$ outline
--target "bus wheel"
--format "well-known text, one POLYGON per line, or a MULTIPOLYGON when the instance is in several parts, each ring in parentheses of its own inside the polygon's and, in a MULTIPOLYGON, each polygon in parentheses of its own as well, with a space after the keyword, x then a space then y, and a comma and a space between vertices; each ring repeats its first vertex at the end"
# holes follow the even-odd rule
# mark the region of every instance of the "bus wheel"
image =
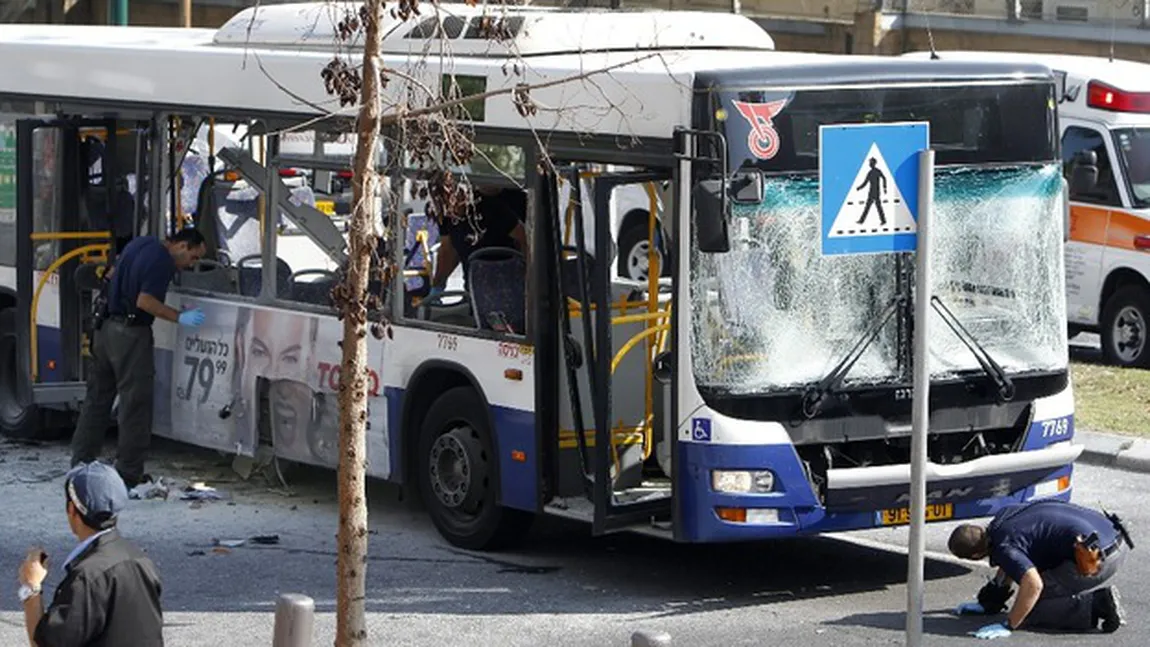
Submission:
POLYGON ((496 487, 498 463, 495 456, 486 407, 476 392, 471 387, 456 387, 445 392, 432 404, 423 421, 420 433, 417 465, 422 498, 437 529, 452 545, 471 550, 494 550, 511 545, 524 537, 534 515, 497 505, 496 487))
POLYGON ((1127 367, 1150 368, 1150 343, 1147 338, 1150 332, 1150 294, 1145 287, 1137 285, 1129 285, 1120 289, 1109 299, 1104 308, 1101 324, 1101 345, 1106 362, 1127 367))
POLYGON ((11 438, 22 439, 39 439, 41 430, 39 410, 32 400, 30 377, 23 368, 26 362, 20 362, 23 352, 17 332, 16 309, 8 308, 0 311, 0 432, 11 438))

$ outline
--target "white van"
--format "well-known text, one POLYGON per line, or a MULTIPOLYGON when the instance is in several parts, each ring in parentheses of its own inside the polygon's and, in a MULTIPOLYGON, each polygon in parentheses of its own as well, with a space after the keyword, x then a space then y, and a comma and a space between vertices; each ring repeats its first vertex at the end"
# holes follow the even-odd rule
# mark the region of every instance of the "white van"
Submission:
MULTIPOLYGON (((1071 183, 1069 239, 1066 244, 1067 302, 1069 335, 1089 331, 1101 333, 1103 354, 1109 362, 1125 366, 1150 367, 1150 168, 1150 64, 1096 57, 1019 53, 937 51, 940 60, 1024 60, 1047 65, 1060 80, 1058 113, 1065 176, 1070 182, 1076 166, 1087 170, 1093 162, 1098 175, 1086 190, 1071 183)), ((916 52, 905 56, 929 58, 930 52, 916 52)))

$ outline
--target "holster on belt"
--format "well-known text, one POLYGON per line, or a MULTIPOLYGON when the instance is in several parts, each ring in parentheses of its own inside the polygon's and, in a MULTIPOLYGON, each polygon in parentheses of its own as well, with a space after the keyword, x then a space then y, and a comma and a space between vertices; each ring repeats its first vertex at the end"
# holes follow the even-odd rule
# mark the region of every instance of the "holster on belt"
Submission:
POLYGON ((1097 575, 1100 571, 1104 557, 1098 543, 1098 533, 1093 533, 1085 539, 1079 536, 1074 545, 1074 553, 1077 570, 1080 575, 1088 577, 1097 575))

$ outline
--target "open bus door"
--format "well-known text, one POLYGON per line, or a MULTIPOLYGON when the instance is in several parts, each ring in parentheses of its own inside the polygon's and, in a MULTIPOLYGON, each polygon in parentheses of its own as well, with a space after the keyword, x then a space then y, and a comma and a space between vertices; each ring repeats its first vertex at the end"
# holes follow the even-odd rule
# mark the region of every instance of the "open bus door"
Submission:
POLYGON ((58 428, 70 426, 70 415, 44 417, 45 412, 76 412, 84 399, 86 370, 91 324, 89 315, 91 296, 101 270, 137 229, 143 210, 128 190, 124 159, 139 172, 143 154, 139 130, 120 131, 114 119, 24 119, 16 122, 16 225, 17 347, 15 400, 2 403, 4 432, 26 437, 58 432, 58 428), (123 139, 135 139, 137 147, 123 150, 123 139))
MULTIPOLYGON (((669 447, 656 447, 666 436, 666 417, 658 415, 659 386, 653 378, 653 364, 660 348, 669 343, 670 285, 659 277, 658 258, 652 250, 647 282, 616 277, 614 215, 625 201, 638 199, 649 212, 649 250, 658 249, 662 230, 657 224, 660 188, 670 181, 670 173, 656 172, 602 173, 576 167, 561 170, 559 182, 569 187, 555 195, 561 224, 552 228, 552 246, 557 250, 554 294, 564 295, 558 307, 559 383, 559 449, 570 444, 577 455, 583 495, 593 504, 593 533, 600 534, 617 530, 656 527, 669 532, 672 508, 669 447)), ((570 475, 571 461, 564 461, 570 475)))

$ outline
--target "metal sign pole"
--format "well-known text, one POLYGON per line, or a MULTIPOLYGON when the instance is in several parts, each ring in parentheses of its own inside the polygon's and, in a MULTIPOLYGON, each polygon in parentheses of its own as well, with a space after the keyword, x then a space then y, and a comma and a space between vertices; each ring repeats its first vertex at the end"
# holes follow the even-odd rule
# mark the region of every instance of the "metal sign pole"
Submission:
POLYGON ((914 647, 921 645, 923 630, 925 527, 927 443, 929 427, 929 398, 930 376, 928 347, 930 312, 930 237, 929 233, 934 187, 934 150, 920 151, 919 158, 917 233, 913 371, 914 377, 911 464, 911 496, 908 577, 907 646, 914 647))

